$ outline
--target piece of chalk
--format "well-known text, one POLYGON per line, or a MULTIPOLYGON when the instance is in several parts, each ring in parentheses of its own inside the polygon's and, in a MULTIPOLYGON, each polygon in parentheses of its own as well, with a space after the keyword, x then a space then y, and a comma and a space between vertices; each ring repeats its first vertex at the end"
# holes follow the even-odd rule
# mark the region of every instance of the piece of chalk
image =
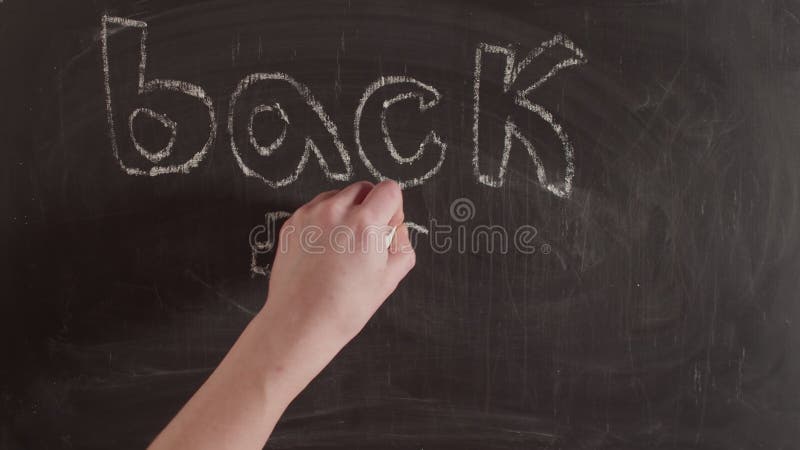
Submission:
POLYGON ((390 247, 397 229, 396 225, 385 238, 386 246, 387 250, 390 247))

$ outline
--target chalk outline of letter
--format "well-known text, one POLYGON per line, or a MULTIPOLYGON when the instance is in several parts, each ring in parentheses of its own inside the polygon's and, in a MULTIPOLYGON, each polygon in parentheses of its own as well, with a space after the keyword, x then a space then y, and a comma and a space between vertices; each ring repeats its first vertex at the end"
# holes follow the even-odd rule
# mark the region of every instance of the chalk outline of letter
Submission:
POLYGON ((170 155, 177 136, 177 123, 168 118, 166 115, 158 113, 148 108, 138 108, 130 114, 128 123, 130 135, 134 145, 138 152, 153 163, 156 164, 170 155), (160 122, 165 127, 169 129, 171 133, 170 139, 166 146, 157 152, 152 152, 142 147, 134 135, 133 124, 136 117, 140 112, 160 122))
MULTIPOLYGON (((154 176, 172 173, 188 173, 202 162, 215 140, 216 136, 216 121, 215 112, 212 100, 200 86, 182 81, 166 79, 154 79, 147 81, 145 77, 146 71, 147 56, 146 47, 148 26, 146 22, 111 16, 103 14, 101 21, 101 53, 103 64, 105 96, 107 119, 113 154, 124 171, 130 175, 143 175, 154 176), (208 110, 210 123, 208 139, 200 151, 196 153, 187 161, 182 164, 167 166, 155 166, 147 170, 127 166, 120 157, 115 128, 111 87, 110 82, 110 68, 108 46, 108 24, 129 28, 136 28, 141 30, 140 43, 140 60, 138 70, 138 95, 148 94, 160 90, 172 91, 185 94, 198 99, 208 110)), ((143 153, 136 141, 132 138, 138 151, 150 161, 155 162, 146 154, 158 155, 165 150, 155 153, 147 152, 143 153)), ((172 141, 168 146, 169 152, 158 160, 162 159, 171 153, 172 141)), ((133 121, 132 117, 136 109, 129 117, 129 124, 133 121)))
POLYGON ((341 140, 336 126, 332 119, 328 116, 320 102, 315 98, 307 86, 297 81, 289 75, 280 72, 250 74, 240 81, 230 99, 228 118, 228 131, 230 136, 231 148, 238 165, 245 175, 259 179, 272 188, 287 186, 297 180, 307 164, 311 151, 316 156, 321 168, 328 179, 336 181, 347 181, 352 177, 353 171, 349 155, 341 140), (310 137, 306 137, 304 151, 297 168, 292 174, 278 181, 269 180, 246 165, 235 142, 234 127, 235 106, 244 91, 256 82, 270 80, 283 81, 294 87, 303 99, 315 112, 331 136, 346 170, 344 173, 335 173, 331 171, 326 160, 317 146, 310 137))
POLYGON ((266 227, 271 225, 274 230, 274 225, 278 220, 291 217, 291 213, 284 211, 274 211, 265 213, 265 220, 266 226, 258 226, 251 230, 250 238, 251 248, 258 253, 267 253, 273 249, 279 233, 276 233, 273 240, 268 240, 266 243, 262 244, 256 239, 261 233, 268 233, 268 238, 271 237, 269 231, 272 229, 261 229, 262 227, 266 227))
POLYGON ((259 155, 266 157, 271 156, 283 143, 287 135, 288 127, 290 123, 287 115, 278 102, 271 105, 259 105, 255 107, 251 113, 248 125, 248 132, 250 143, 255 148, 259 155), (270 111, 277 112, 279 116, 284 123, 284 126, 280 136, 275 139, 269 146, 262 146, 255 137, 254 132, 254 120, 257 115, 266 111, 270 111))
POLYGON ((582 50, 562 34, 558 34, 549 40, 542 42, 538 47, 527 54, 519 63, 515 65, 516 53, 514 48, 480 43, 476 49, 473 90, 473 171, 479 182, 492 187, 499 187, 503 184, 512 144, 512 137, 517 138, 525 147, 535 164, 539 183, 557 197, 568 198, 571 194, 575 168, 574 163, 574 150, 567 134, 561 125, 555 121, 552 114, 543 107, 530 101, 529 95, 547 81, 566 68, 583 64, 587 61, 582 50), (480 172, 479 156, 480 87, 483 53, 505 54, 506 60, 504 75, 504 92, 508 92, 523 70, 546 50, 560 44, 575 55, 561 61, 546 74, 530 86, 515 93, 514 103, 538 115, 549 124, 560 140, 564 153, 566 165, 563 182, 549 183, 542 163, 532 143, 524 137, 509 115, 506 119, 504 145, 499 174, 495 177, 480 172))
POLYGON ((436 174, 441 168, 445 159, 447 145, 434 130, 431 130, 421 142, 417 151, 409 157, 404 157, 398 153, 390 136, 387 121, 387 111, 391 106, 400 101, 417 98, 419 102, 419 111, 424 112, 439 104, 442 95, 436 89, 411 77, 405 76, 386 76, 380 78, 369 85, 363 95, 357 108, 354 120, 354 138, 359 155, 363 163, 374 177, 379 180, 384 180, 388 178, 381 174, 368 158, 361 142, 360 127, 363 111, 369 98, 380 89, 389 85, 403 83, 413 84, 433 95, 432 100, 426 102, 423 94, 416 92, 404 93, 383 101, 380 117, 383 139, 390 154, 395 161, 401 164, 410 164, 422 157, 425 149, 429 144, 434 143, 441 149, 439 159, 434 167, 421 177, 408 180, 397 181, 402 189, 420 185, 436 174))
POLYGON ((269 238, 270 224, 274 230, 274 224, 280 219, 291 217, 291 213, 284 211, 275 211, 265 213, 265 221, 267 225, 260 225, 253 228, 250 233, 249 238, 251 249, 251 273, 266 276, 270 265, 262 267, 257 265, 257 255, 270 252, 275 246, 276 241, 279 237, 277 232, 273 240, 269 240, 263 244, 258 241, 258 236, 266 232, 269 238))

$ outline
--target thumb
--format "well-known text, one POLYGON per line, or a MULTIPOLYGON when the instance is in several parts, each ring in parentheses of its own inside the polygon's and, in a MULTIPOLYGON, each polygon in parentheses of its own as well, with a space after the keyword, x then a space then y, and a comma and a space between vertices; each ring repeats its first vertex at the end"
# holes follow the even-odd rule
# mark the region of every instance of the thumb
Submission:
POLYGON ((416 256, 414 248, 410 241, 408 227, 404 224, 400 224, 397 229, 393 240, 389 249, 387 267, 391 277, 395 283, 399 283, 409 272, 415 266, 416 260, 416 256))

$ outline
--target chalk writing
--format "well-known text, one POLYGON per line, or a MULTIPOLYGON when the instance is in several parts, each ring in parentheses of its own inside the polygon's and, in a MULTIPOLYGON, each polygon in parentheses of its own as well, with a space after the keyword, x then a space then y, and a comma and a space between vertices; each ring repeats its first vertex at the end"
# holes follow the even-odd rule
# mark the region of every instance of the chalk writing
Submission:
POLYGON ((413 78, 404 76, 389 76, 380 78, 368 86, 356 110, 354 124, 354 134, 357 149, 363 163, 375 178, 381 180, 386 179, 374 165, 367 155, 361 140, 361 120, 365 106, 372 96, 385 86, 396 84, 409 84, 422 90, 424 92, 408 92, 397 95, 383 102, 380 117, 381 130, 386 147, 395 162, 402 164, 410 164, 420 159, 423 155, 425 148, 432 144, 439 147, 439 157, 435 165, 422 176, 405 180, 395 180, 404 188, 421 185, 440 170, 445 159, 446 145, 435 131, 430 131, 419 145, 418 151, 406 158, 399 154, 392 140, 388 125, 387 112, 395 104, 402 101, 416 99, 419 105, 419 111, 424 112, 440 103, 441 95, 436 89, 413 78), (425 93, 429 94, 432 99, 425 101, 425 93))
POLYGON ((125 172, 130 175, 146 175, 153 176, 174 173, 187 173, 199 165, 215 141, 216 135, 216 122, 214 106, 211 99, 201 87, 184 81, 161 79, 146 80, 147 54, 147 23, 123 18, 103 15, 101 22, 101 53, 103 68, 107 120, 113 155, 125 172), (202 148, 185 161, 171 165, 156 165, 170 155, 175 144, 177 124, 164 115, 145 108, 139 108, 130 113, 128 121, 131 139, 138 153, 154 164, 148 171, 128 163, 121 156, 116 131, 114 105, 111 83, 111 76, 109 56, 109 25, 137 30, 140 34, 138 77, 137 84, 137 95, 143 96, 161 91, 171 92, 195 98, 208 110, 208 137, 202 148), (133 122, 139 114, 145 114, 157 120, 171 131, 171 139, 164 149, 156 152, 147 151, 136 140, 133 133, 133 122))
MULTIPOLYGON (((277 225, 279 221, 291 217, 292 213, 285 211, 273 211, 265 213, 265 222, 252 228, 249 234, 248 239, 251 251, 250 260, 250 276, 269 276, 270 266, 267 262, 260 262, 260 258, 267 259, 264 255, 271 253, 275 248, 278 242, 279 234, 277 225)), ((336 227, 331 233, 331 244, 336 252, 355 251, 355 238, 351 229, 336 227), (337 236, 337 231, 342 234, 337 236), (340 240, 339 237, 345 238, 340 240)), ((427 227, 408 221, 403 223, 409 230, 414 232, 412 239, 412 245, 416 246, 416 234, 429 235, 427 227)), ((390 248, 396 231, 396 227, 391 227, 387 235, 382 234, 386 249, 390 248)), ((313 238, 312 241, 320 237, 316 233, 312 236, 302 236, 306 238, 313 238)), ((285 242, 280 249, 285 252, 285 242)), ((319 233, 323 232, 319 229, 319 233)))
POLYGON ((157 163, 170 155, 177 136, 177 124, 166 116, 147 108, 138 108, 131 113, 129 117, 129 132, 134 145, 138 152, 153 163, 157 163), (140 114, 144 114, 160 122, 164 127, 169 129, 171 133, 170 139, 163 149, 156 152, 152 152, 144 148, 137 140, 134 131, 134 124, 135 118, 140 114))
MULTIPOLYGON (((288 74, 276 73, 260 73, 248 75, 237 86, 231 98, 228 119, 228 131, 230 135, 230 144, 237 162, 245 175, 257 178, 272 188, 283 187, 295 181, 303 170, 312 152, 315 155, 323 172, 329 180, 346 181, 350 179, 353 171, 349 155, 341 140, 336 126, 332 119, 328 116, 320 102, 315 98, 307 86, 297 81, 288 74), (327 161, 314 141, 309 137, 305 137, 305 147, 300 162, 293 173, 279 180, 271 180, 254 170, 245 163, 238 146, 234 127, 236 118, 236 104, 249 88, 260 82, 280 82, 287 83, 293 87, 307 105, 314 111, 332 139, 341 161, 345 168, 345 172, 335 172, 331 170, 327 161)), ((256 144, 256 148, 262 150, 258 153, 265 157, 282 145, 285 132, 266 148, 256 144)), ((252 133, 252 122, 257 112, 266 111, 271 107, 260 105, 251 113, 249 131, 251 145, 255 140, 252 133)), ((277 110, 284 122, 284 127, 289 126, 289 119, 284 111, 278 105, 277 110)))
MULTIPOLYGON (((113 153, 123 170, 130 175, 159 175, 171 173, 187 173, 200 164, 213 144, 216 136, 215 112, 211 99, 200 86, 181 81, 160 79, 146 80, 146 53, 147 23, 118 17, 103 16, 100 36, 109 134, 113 153), (135 108, 128 117, 128 129, 132 145, 143 158, 153 165, 147 170, 127 162, 121 157, 116 132, 109 55, 109 25, 137 30, 140 34, 140 60, 138 72, 138 96, 164 91, 196 98, 208 110, 208 138, 202 148, 185 161, 171 165, 160 165, 172 155, 178 138, 178 124, 167 116, 147 108, 135 108), (134 121, 141 116, 151 117, 171 132, 170 140, 162 149, 154 151, 147 150, 134 136, 134 121)), ((561 198, 568 198, 572 191, 575 172, 575 155, 569 136, 550 111, 531 100, 533 93, 561 71, 588 62, 582 51, 566 37, 559 34, 539 45, 518 62, 514 47, 481 43, 476 47, 473 77, 472 142, 472 166, 477 182, 492 187, 503 186, 513 142, 518 141, 524 146, 536 168, 538 182, 544 189, 561 198), (559 140, 564 162, 562 180, 549 181, 545 166, 531 140, 524 135, 510 114, 505 118, 503 146, 498 173, 490 174, 482 170, 480 162, 480 92, 484 59, 489 53, 506 58, 503 73, 503 92, 513 96, 514 104, 535 114, 548 124, 559 140), (520 75, 546 52, 556 49, 566 50, 569 56, 562 58, 537 80, 527 86, 517 86, 520 75)), ((251 73, 239 82, 231 95, 227 120, 231 149, 239 167, 246 176, 257 178, 273 189, 284 187, 296 181, 313 155, 326 177, 332 181, 349 181, 354 173, 349 154, 335 123, 307 86, 285 72, 251 73), (236 126, 240 111, 236 108, 253 86, 271 84, 288 85, 315 114, 336 149, 335 156, 325 156, 311 136, 305 135, 301 156, 291 173, 278 176, 261 173, 248 163, 242 153, 252 147, 261 158, 271 157, 287 143, 288 129, 298 123, 276 99, 255 106, 247 110, 246 141, 240 142, 236 126), (277 115, 283 128, 273 142, 265 145, 256 138, 254 128, 257 121, 266 114, 277 115), (333 158, 342 169, 335 171, 333 158)), ((422 185, 437 174, 445 161, 447 146, 444 139, 435 131, 429 131, 411 156, 402 156, 393 140, 388 114, 397 103, 417 100, 419 113, 426 113, 441 103, 442 97, 438 90, 409 76, 382 76, 366 88, 355 111, 353 124, 355 145, 361 161, 376 180, 387 179, 369 156, 362 139, 362 120, 369 102, 385 88, 392 87, 393 95, 384 94, 378 114, 378 121, 383 142, 393 162, 403 166, 414 166, 421 163, 427 149, 437 146, 439 155, 425 173, 419 176, 396 180, 404 188, 422 185)))
POLYGON ((252 275, 261 275, 266 276, 269 271, 269 264, 259 264, 258 257, 260 255, 269 253, 274 247, 278 237, 277 224, 278 220, 289 218, 291 213, 284 211, 275 211, 265 213, 265 224, 254 227, 249 234, 249 242, 251 250, 251 261, 250 266, 252 275))
POLYGON ((260 105, 254 108, 251 114, 248 126, 248 134, 251 145, 256 149, 259 155, 266 157, 270 156, 274 151, 282 145, 286 137, 287 130, 290 123, 287 115, 278 103, 271 105, 260 105), (284 126, 279 137, 268 146, 264 146, 260 145, 255 136, 254 131, 254 124, 256 116, 264 112, 273 112, 277 113, 283 122, 284 126))
POLYGON ((552 114, 541 106, 532 102, 529 95, 563 69, 586 63, 586 59, 582 51, 564 36, 559 34, 528 53, 520 62, 516 64, 516 51, 512 48, 482 43, 476 48, 473 91, 473 171, 479 182, 489 186, 497 187, 502 186, 507 168, 513 137, 521 142, 536 165, 538 182, 553 194, 563 198, 570 197, 575 169, 574 162, 574 151, 567 134, 554 119, 552 114), (551 68, 545 75, 529 86, 516 90, 514 94, 514 103, 536 114, 549 124, 561 142, 565 163, 565 172, 563 180, 558 182, 549 182, 542 162, 530 140, 524 137, 510 115, 506 119, 504 128, 505 136, 498 175, 482 173, 479 160, 480 146, 479 132, 480 116, 480 88, 484 53, 504 55, 505 59, 503 89, 506 93, 511 91, 520 74, 535 60, 547 50, 558 46, 568 49, 571 56, 561 61, 551 68))

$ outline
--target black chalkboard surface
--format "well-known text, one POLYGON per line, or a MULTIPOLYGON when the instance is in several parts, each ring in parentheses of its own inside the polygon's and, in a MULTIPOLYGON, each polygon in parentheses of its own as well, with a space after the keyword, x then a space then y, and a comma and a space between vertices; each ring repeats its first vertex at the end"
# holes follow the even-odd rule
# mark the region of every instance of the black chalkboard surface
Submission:
POLYGON ((353 1, 0 0, 0 73, 5 264, 3 272, 0 448, 142 449, 205 379, 266 297, 274 224, 316 194, 363 178, 401 180, 418 253, 417 267, 363 331, 290 407, 267 445, 274 448, 411 449, 800 449, 800 2, 793 0, 645 1, 353 1))

